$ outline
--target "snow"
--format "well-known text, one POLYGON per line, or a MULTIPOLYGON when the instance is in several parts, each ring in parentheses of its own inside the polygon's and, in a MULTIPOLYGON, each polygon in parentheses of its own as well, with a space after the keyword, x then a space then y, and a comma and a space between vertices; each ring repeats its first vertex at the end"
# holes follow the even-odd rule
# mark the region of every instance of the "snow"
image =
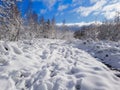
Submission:
MULTIPOLYGON (((35 40, 30 40, 15 42, 10 42, 0 41, 0 88, 3 90, 119 90, 120 86, 120 78, 119 78, 106 66, 102 63, 98 59, 93 57, 94 55, 96 56, 103 55, 101 54, 96 53, 101 50, 105 52, 106 53, 108 52, 116 58, 116 62, 119 58, 119 52, 120 46, 118 43, 117 46, 119 47, 114 47, 112 48, 111 46, 115 46, 117 45, 113 43, 113 45, 107 43, 106 42, 104 46, 102 42, 88 42, 90 43, 86 45, 82 44, 85 42, 79 40, 67 41, 62 40, 40 39, 33 39, 35 40), (100 45, 100 49, 95 49, 97 45, 100 45), (93 45, 95 46, 93 49, 93 45), (110 51, 113 50, 112 52, 110 51)), ((113 67, 119 68, 118 64, 114 62, 115 66, 113 67)), ((108 60, 108 63, 112 63, 107 59, 104 61, 108 60)))
POLYGON ((69 43, 74 47, 80 49, 81 49, 87 52, 100 61, 108 65, 112 68, 119 70, 120 70, 120 42, 103 41, 99 41, 95 42, 89 39, 90 40, 79 41, 81 40, 72 41, 72 43, 69 43))

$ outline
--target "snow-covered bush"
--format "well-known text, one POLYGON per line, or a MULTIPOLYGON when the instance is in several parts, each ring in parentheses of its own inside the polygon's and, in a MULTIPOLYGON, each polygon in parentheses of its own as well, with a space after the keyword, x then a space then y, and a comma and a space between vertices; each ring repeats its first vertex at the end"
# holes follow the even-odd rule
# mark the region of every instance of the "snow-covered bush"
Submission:
POLYGON ((82 27, 78 32, 77 30, 74 34, 74 37, 80 39, 86 39, 90 38, 94 40, 104 40, 119 41, 120 39, 120 14, 116 15, 116 16, 113 20, 109 21, 107 20, 101 24, 97 25, 99 24, 89 25, 91 26, 82 27))

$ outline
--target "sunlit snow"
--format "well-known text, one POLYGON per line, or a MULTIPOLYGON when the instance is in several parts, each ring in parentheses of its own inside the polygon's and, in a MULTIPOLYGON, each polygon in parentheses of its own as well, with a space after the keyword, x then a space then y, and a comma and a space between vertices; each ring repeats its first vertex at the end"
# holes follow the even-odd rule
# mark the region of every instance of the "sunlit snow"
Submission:
POLYGON ((119 90, 120 86, 120 79, 106 66, 101 62, 97 59, 102 59, 104 55, 108 52, 109 52, 110 58, 113 60, 112 58, 116 58, 117 57, 118 60, 112 65, 112 61, 109 62, 109 59, 104 59, 106 60, 115 68, 119 69, 119 63, 120 58, 119 55, 120 46, 116 47, 114 50, 112 49, 113 53, 112 52, 110 53, 111 48, 112 47, 108 44, 103 45, 102 42, 96 43, 91 41, 91 43, 86 41, 87 42, 83 42, 79 40, 73 41, 56 40, 44 39, 35 40, 37 39, 29 41, 29 40, 24 41, 12 42, 10 42, 0 41, 0 84, 1 90, 119 90), (116 52, 118 56, 112 55, 116 52), (101 51, 106 53, 102 55, 101 51), (98 58, 93 58, 96 56, 98 58), (107 47, 106 49, 104 48, 107 47))

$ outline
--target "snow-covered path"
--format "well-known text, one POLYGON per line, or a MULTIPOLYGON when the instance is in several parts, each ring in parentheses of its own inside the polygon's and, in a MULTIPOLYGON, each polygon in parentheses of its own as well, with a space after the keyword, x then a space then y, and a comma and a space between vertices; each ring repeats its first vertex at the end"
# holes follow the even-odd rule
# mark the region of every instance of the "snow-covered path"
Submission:
POLYGON ((82 49, 75 48, 71 45, 67 44, 65 41, 59 40, 55 40, 39 39, 41 40, 27 41, 21 41, 16 43, 14 42, 5 42, 1 41, 0 44, 0 86, 1 90, 119 90, 120 86, 120 79, 113 74, 105 65, 98 61, 86 52, 81 50, 82 49))

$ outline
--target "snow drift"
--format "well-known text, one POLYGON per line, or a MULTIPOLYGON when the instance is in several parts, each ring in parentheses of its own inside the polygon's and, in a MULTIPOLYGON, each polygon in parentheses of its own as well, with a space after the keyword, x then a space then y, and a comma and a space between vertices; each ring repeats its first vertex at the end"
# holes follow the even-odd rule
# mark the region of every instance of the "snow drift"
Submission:
POLYGON ((74 47, 65 41, 59 40, 51 40, 42 39, 38 40, 28 41, 10 42, 6 42, 2 41, 0 43, 0 88, 3 90, 119 90, 120 86, 120 79, 114 75, 114 73, 108 68, 105 65, 98 61, 86 52, 78 48, 74 47))

